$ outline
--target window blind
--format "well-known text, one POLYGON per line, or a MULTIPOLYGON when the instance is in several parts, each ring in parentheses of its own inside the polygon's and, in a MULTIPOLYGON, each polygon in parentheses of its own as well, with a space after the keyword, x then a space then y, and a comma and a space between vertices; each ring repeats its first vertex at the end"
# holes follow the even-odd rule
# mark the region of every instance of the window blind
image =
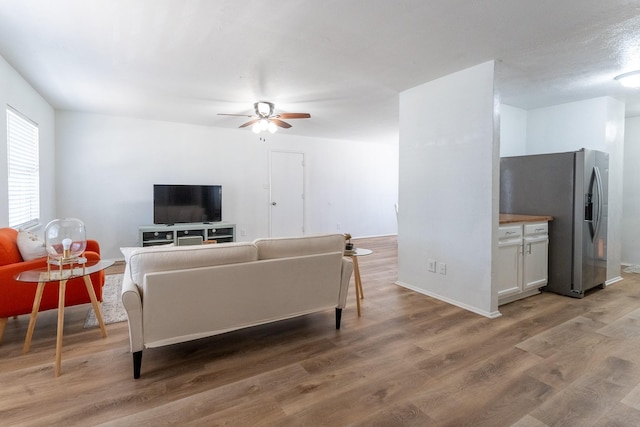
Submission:
POLYGON ((8 177, 8 218, 10 227, 29 227, 38 223, 40 214, 39 195, 39 135, 37 125, 14 110, 9 108, 7 112, 8 177))

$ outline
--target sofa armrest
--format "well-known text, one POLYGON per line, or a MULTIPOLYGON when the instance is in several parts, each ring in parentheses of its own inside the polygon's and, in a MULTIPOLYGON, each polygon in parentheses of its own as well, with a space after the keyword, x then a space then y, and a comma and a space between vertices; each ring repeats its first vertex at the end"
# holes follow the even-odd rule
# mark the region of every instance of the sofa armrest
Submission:
POLYGON ((94 252, 100 255, 100 248, 99 243, 95 240, 88 239, 86 243, 86 247, 85 251, 92 252, 94 252))
POLYGON ((4 280, 13 281, 16 275, 24 271, 40 268, 45 268, 47 264, 46 262, 46 258, 40 258, 27 261, 17 263, 0 266, 0 277, 4 280))
POLYGON ((341 278, 341 282, 339 300, 339 304, 338 308, 343 309, 346 305, 347 296, 351 277, 353 270, 353 262, 351 258, 343 257, 342 259, 341 278))
POLYGON ((142 300, 141 295, 137 286, 132 280, 127 265, 123 278, 122 290, 121 297, 123 305, 127 313, 129 330, 131 352, 137 352, 144 350, 144 342, 142 316, 142 300))
POLYGON ((18 314, 24 314, 20 311, 28 312, 26 307, 32 306, 33 302, 33 296, 35 293, 35 283, 32 287, 34 292, 29 293, 31 287, 27 284, 17 283, 15 277, 19 274, 27 270, 46 267, 46 257, 38 259, 0 266, 0 318, 4 318, 18 314), (25 309, 16 309, 16 305, 25 309))

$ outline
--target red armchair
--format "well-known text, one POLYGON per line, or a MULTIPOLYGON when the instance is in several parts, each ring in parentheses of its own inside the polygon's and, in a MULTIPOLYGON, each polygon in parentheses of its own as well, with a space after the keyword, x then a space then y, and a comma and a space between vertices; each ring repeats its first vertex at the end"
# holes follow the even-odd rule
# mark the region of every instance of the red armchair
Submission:
MULTIPOLYGON (((46 267, 46 257, 27 261, 23 261, 17 245, 17 231, 10 228, 0 228, 0 343, 9 317, 31 313, 37 285, 36 283, 16 282, 15 277, 21 272, 37 268, 46 267)), ((71 306, 91 302, 86 287, 82 278, 77 278, 68 281, 66 286, 65 301, 65 306, 71 306)), ((58 308, 58 283, 50 283, 45 286, 40 306, 40 311, 58 308)), ((104 283, 104 270, 90 275, 97 300, 102 302, 102 287, 104 283)), ((100 260, 100 254, 99 243, 94 240, 88 240, 84 256, 89 260, 100 260)))

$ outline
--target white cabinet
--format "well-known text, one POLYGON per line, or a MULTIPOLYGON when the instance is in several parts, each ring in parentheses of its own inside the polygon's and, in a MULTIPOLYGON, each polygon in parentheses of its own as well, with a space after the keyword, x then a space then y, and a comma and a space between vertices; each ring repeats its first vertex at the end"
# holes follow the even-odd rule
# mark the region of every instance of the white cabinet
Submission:
POLYGON ((172 243, 179 245, 182 240, 186 241, 195 238, 200 242, 215 241, 219 243, 235 241, 235 224, 222 222, 216 223, 185 223, 170 225, 147 225, 139 227, 139 246, 147 246, 162 245, 172 243))
POLYGON ((523 267, 522 256, 522 226, 509 226, 499 227, 499 245, 498 255, 499 259, 498 278, 498 294, 499 300, 507 296, 520 292, 522 288, 521 280, 523 267))
POLYGON ((538 222, 536 223, 521 223, 504 225, 499 227, 497 288, 499 305, 539 293, 539 288, 546 286, 548 275, 548 222, 538 222))
POLYGON ((538 289, 546 285, 548 278, 548 227, 547 223, 539 224, 524 224, 523 253, 523 261, 524 265, 523 272, 523 290, 538 289))

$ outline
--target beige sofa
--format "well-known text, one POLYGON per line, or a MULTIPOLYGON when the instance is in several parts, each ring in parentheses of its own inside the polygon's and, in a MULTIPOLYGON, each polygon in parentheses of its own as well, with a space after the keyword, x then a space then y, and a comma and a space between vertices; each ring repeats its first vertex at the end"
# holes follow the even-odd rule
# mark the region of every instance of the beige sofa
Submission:
POLYGON ((259 239, 253 242, 174 247, 151 247, 122 249, 127 262, 123 280, 122 300, 128 316, 130 343, 134 366, 134 378, 139 378, 143 349, 173 344, 333 308, 336 314, 336 329, 340 328, 341 311, 345 306, 349 282, 353 269, 351 260, 343 257, 344 236, 340 234, 314 236, 259 239))

